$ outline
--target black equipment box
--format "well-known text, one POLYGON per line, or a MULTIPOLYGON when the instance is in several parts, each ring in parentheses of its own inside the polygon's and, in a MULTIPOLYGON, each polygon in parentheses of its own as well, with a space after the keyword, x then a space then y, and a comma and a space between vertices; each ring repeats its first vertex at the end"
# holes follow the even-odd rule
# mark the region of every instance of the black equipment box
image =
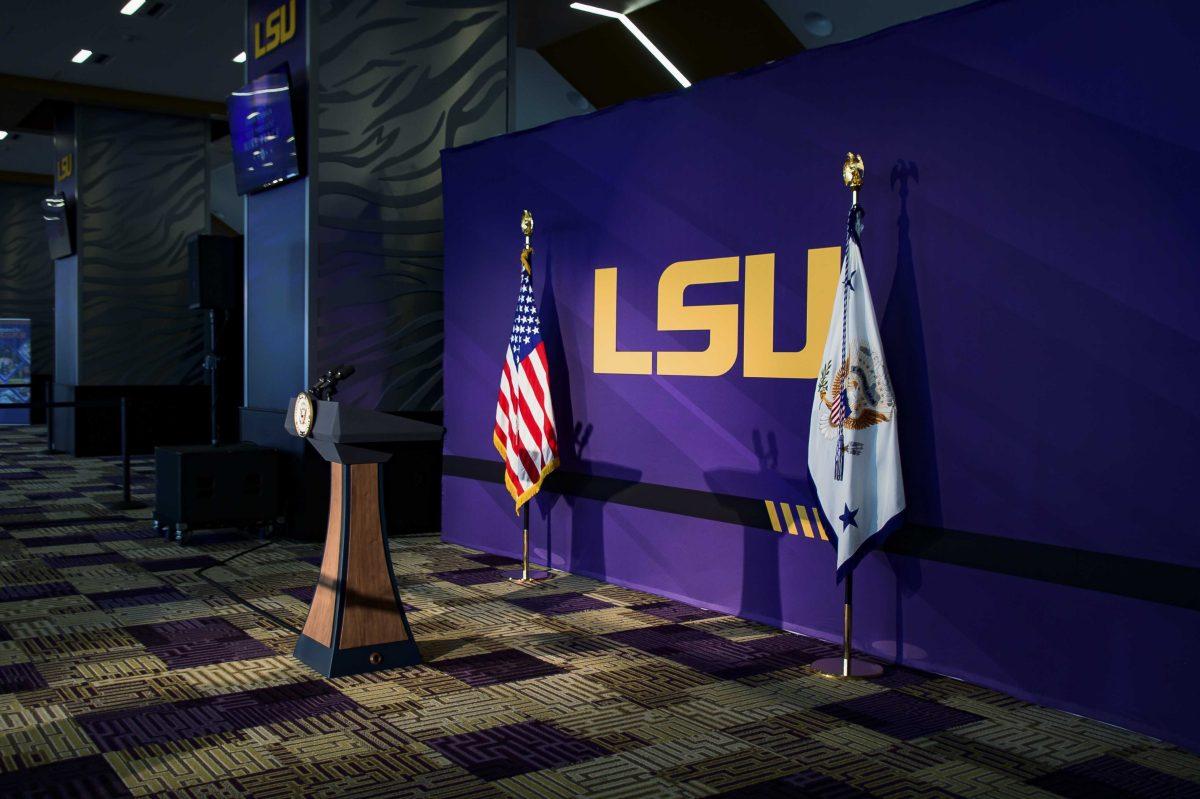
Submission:
POLYGON ((198 528, 239 527, 269 535, 282 522, 279 483, 280 464, 278 451, 248 442, 223 446, 185 446, 156 448, 156 499, 154 527, 167 538, 186 543, 192 530, 198 528))

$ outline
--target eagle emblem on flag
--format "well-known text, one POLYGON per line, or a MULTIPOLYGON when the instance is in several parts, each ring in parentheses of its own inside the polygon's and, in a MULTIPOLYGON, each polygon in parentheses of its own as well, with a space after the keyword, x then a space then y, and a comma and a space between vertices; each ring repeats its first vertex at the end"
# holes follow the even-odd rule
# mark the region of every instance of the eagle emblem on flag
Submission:
POLYGON ((818 427, 824 439, 836 438, 838 429, 860 430, 891 421, 895 401, 882 359, 873 353, 868 346, 858 342, 834 373, 832 359, 825 362, 818 376, 818 396, 823 407, 819 414, 818 427))

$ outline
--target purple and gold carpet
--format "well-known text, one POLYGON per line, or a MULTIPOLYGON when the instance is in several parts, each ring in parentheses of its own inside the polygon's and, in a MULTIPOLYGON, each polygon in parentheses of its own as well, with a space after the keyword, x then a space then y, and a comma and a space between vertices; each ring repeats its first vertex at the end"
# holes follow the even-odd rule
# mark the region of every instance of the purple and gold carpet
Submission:
MULTIPOLYGON (((149 511, 110 511, 119 493, 119 462, 44 455, 38 428, 0 428, 0 796, 45 797, 705 797, 1200 797, 1200 758, 1167 744, 950 679, 897 669, 878 682, 836 683, 813 675, 807 664, 835 650, 827 644, 627 589, 569 575, 532 589, 506 582, 497 570, 512 563, 422 537, 392 541, 395 569, 426 664, 359 677, 324 680, 290 657, 316 578, 318 545, 281 541, 204 573, 257 606, 253 611, 197 573, 256 544, 232 532, 197 533, 190 548, 162 541, 149 527, 149 511)), ((151 460, 137 460, 134 494, 153 500, 151 460)))

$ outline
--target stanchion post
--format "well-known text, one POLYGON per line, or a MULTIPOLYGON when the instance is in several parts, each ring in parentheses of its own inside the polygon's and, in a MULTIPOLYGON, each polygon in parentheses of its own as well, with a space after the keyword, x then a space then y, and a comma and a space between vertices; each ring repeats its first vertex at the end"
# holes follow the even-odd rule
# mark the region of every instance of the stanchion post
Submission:
POLYGON ((142 503, 133 500, 131 485, 131 456, 128 438, 128 404, 126 396, 121 396, 119 400, 120 434, 120 444, 123 476, 122 499, 113 503, 117 509, 132 509, 144 507, 142 503))
POLYGON ((123 395, 120 399, 120 428, 123 477, 123 502, 127 505, 131 504, 131 467, 128 440, 127 398, 123 395))
POLYGON ((55 452, 53 436, 54 424, 54 410, 52 406, 52 381, 45 382, 44 401, 46 418, 46 436, 47 436, 45 453, 52 454, 55 452))

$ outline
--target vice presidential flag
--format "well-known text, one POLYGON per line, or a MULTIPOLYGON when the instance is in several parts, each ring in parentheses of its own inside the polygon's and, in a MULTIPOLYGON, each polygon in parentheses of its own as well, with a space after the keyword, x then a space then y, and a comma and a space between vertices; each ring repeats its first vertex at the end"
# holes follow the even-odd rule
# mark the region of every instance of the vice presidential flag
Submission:
POLYGON ((505 464, 505 483, 515 502, 517 512, 540 488, 543 480, 559 463, 546 353, 541 334, 541 322, 531 283, 531 249, 527 247, 521 254, 521 275, 520 288, 500 383, 493 438, 494 444, 505 464))
POLYGON ((840 580, 872 546, 898 526, 905 503, 897 433, 897 413, 860 250, 862 210, 856 204, 850 212, 837 294, 820 367, 810 420, 808 455, 809 472, 820 504, 837 542, 837 576, 840 580))

